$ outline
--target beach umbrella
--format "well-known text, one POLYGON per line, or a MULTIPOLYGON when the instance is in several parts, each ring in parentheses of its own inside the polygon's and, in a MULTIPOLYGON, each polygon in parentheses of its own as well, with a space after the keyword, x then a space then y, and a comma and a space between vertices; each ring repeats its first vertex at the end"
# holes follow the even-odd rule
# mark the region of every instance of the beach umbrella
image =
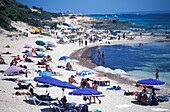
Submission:
POLYGON ((43 53, 41 53, 36 56, 38 57, 42 57, 46 55, 43 53))
POLYGON ((5 45, 2 47, 7 48, 13 48, 13 46, 11 45, 5 45))
POLYGON ((45 71, 46 72, 42 72, 38 75, 41 76, 45 77, 50 76, 54 76, 51 72, 47 72, 45 71))
POLYGON ((96 75, 89 78, 92 80, 101 81, 108 81, 109 80, 106 76, 100 75, 96 75))
POLYGON ((37 27, 33 27, 33 31, 34 30, 37 32, 39 32, 39 29, 37 27))
POLYGON ((63 23, 63 25, 70 27, 72 26, 67 23, 63 23))
POLYGON ((90 26, 86 26, 86 28, 92 28, 90 26))
POLYGON ((34 81, 42 82, 40 83, 45 83, 55 86, 64 88, 73 89, 80 89, 78 87, 67 82, 63 81, 60 80, 52 77, 46 76, 48 77, 36 77, 35 76, 34 81))
POLYGON ((63 56, 59 58, 59 61, 63 60, 65 61, 70 58, 67 56, 63 56))
POLYGON ((75 90, 71 92, 69 92, 69 95, 77 95, 90 96, 95 96, 103 94, 102 93, 102 92, 92 89, 84 87, 85 88, 82 88, 75 90))
POLYGON ((152 78, 148 79, 142 80, 137 81, 137 83, 147 85, 164 85, 165 83, 165 82, 154 79, 150 79, 152 78))
POLYGON ((40 40, 37 40, 35 43, 38 45, 44 46, 45 44, 46 46, 46 43, 40 40))
POLYGON ((24 48, 32 48, 31 45, 25 45, 24 48))
POLYGON ((62 39, 66 39, 66 38, 62 36, 58 36, 58 38, 62 39))
POLYGON ((34 80, 35 81, 42 83, 44 83, 59 87, 61 87, 63 91, 63 95, 64 93, 64 88, 71 89, 80 89, 78 87, 67 82, 59 80, 60 79, 53 78, 48 76, 46 77, 35 77, 34 80))
POLYGON ((88 70, 85 70, 80 72, 76 75, 78 76, 82 76, 91 75, 95 73, 88 70))
POLYGON ((101 71, 107 73, 111 73, 113 71, 110 69, 102 66, 98 66, 93 69, 93 70, 97 71, 101 71))
POLYGON ((76 27, 72 27, 73 30, 78 30, 78 28, 76 27))
POLYGON ((24 55, 28 56, 33 57, 31 56, 36 56, 36 53, 32 52, 28 52, 24 55))
POLYGON ((26 68, 23 68, 16 66, 13 65, 11 66, 6 70, 5 69, 4 74, 13 74, 14 72, 18 72, 25 69, 26 68))

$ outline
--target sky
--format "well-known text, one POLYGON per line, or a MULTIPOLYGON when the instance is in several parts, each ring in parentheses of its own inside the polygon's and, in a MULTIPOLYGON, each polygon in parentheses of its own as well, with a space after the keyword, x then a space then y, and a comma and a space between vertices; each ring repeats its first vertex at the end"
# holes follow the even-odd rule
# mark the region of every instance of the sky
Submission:
POLYGON ((60 13, 58 12, 64 13, 68 10, 71 12, 69 13, 74 13, 93 14, 111 14, 125 12, 131 12, 150 11, 157 11, 166 10, 170 10, 169 3, 170 5, 170 0, 15 0, 30 7, 35 6, 41 8, 43 8, 43 10, 51 12, 60 13))

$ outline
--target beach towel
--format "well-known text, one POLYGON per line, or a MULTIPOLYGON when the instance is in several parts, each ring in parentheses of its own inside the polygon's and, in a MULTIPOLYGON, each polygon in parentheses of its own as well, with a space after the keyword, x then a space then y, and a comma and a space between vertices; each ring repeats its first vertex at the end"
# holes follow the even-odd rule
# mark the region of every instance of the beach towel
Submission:
POLYGON ((155 111, 161 111, 166 112, 164 111, 169 111, 169 109, 159 108, 154 108, 150 110, 155 111))
POLYGON ((120 91, 127 91, 125 89, 121 89, 113 88, 107 88, 107 90, 111 90, 120 91))
POLYGON ((114 107, 121 108, 125 108, 133 106, 131 105, 124 104, 122 105, 117 105, 114 107))

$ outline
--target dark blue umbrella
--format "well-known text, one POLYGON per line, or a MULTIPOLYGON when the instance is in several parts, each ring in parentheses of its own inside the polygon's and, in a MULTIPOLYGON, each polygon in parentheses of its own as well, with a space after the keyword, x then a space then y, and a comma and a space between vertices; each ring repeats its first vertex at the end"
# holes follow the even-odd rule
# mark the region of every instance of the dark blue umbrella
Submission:
POLYGON ((95 73, 88 70, 85 70, 80 72, 76 75, 78 76, 82 76, 91 75, 95 73))
POLYGON ((61 57, 60 57, 59 61, 63 60, 67 61, 66 60, 70 58, 67 56, 63 56, 61 57))
POLYGON ((136 82, 142 84, 147 85, 164 85, 165 83, 165 82, 154 79, 146 79, 144 80, 140 80, 136 82))
POLYGON ((63 88, 74 89, 78 89, 78 87, 71 84, 67 82, 59 80, 55 78, 49 77, 35 77, 34 80, 35 81, 42 83, 44 83, 59 87, 63 88))
POLYGON ((43 53, 41 53, 36 56, 38 57, 42 57, 46 55, 43 53))
POLYGON ((46 43, 40 40, 37 40, 35 43, 38 45, 44 46, 45 44, 46 46, 46 43))
POLYGON ((63 23, 63 25, 70 27, 72 26, 67 23, 63 23))
POLYGON ((102 93, 102 92, 92 89, 84 87, 85 88, 78 89, 68 93, 70 94, 68 95, 78 95, 91 96, 101 95, 102 93))
POLYGON ((55 76, 50 72, 42 72, 38 75, 41 76, 45 77, 48 76, 55 76))

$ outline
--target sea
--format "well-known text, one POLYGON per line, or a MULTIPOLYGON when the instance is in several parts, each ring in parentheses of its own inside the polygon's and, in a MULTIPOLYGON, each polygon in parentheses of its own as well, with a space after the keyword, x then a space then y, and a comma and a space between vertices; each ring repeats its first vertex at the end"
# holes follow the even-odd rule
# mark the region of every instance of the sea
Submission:
POLYGON ((92 48, 92 53, 93 51, 92 57, 91 57, 94 62, 95 63, 102 66, 111 68, 113 70, 117 69, 121 69, 128 73, 130 75, 140 79, 146 79, 151 78, 155 79, 156 68, 157 69, 159 70, 159 76, 160 80, 165 81, 167 85, 170 85, 170 42, 150 42, 148 43, 141 43, 144 45, 140 45, 140 43, 132 43, 115 45, 105 46, 100 46, 92 48), (99 57, 98 56, 98 48, 102 53, 103 51, 105 55, 104 59, 102 59, 99 57))
POLYGON ((124 29, 135 28, 148 29, 153 31, 154 30, 161 33, 168 31, 170 31, 170 13, 153 14, 141 14, 137 13, 139 14, 120 14, 110 15, 112 14, 106 15, 94 15, 89 17, 96 18, 110 18, 117 19, 123 21, 128 21, 133 23, 134 25, 132 26, 124 27, 124 29))

